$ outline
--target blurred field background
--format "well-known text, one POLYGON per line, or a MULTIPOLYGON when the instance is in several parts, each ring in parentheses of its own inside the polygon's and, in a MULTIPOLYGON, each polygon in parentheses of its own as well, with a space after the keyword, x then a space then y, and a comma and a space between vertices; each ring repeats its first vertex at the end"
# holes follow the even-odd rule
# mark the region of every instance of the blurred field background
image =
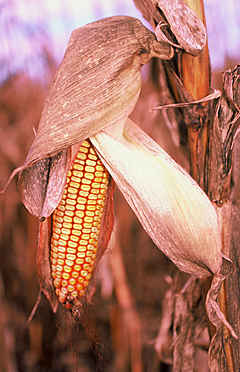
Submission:
MULTIPOLYGON (((117 240, 108 251, 99 270, 96 293, 83 324, 76 324, 61 310, 53 314, 48 302, 43 298, 32 321, 27 325, 27 319, 36 301, 39 289, 35 261, 38 221, 29 215, 21 203, 15 180, 10 185, 6 193, 0 197, 0 372, 65 372, 78 371, 82 372, 99 371, 113 372, 170 371, 168 350, 166 350, 165 363, 160 363, 155 348, 165 298, 175 267, 157 249, 142 229, 121 195, 117 192, 115 211, 118 222, 117 240), (127 309, 123 306, 122 293, 126 293, 127 309)), ((37 127, 44 100, 49 84, 62 57, 71 32, 74 28, 103 17, 122 14, 142 18, 131 1, 123 0, 93 1, 60 1, 8 0, 0 2, 0 176, 0 185, 3 186, 12 170, 23 163, 37 127)), ((240 61, 240 3, 236 0, 229 0, 220 4, 217 0, 210 0, 205 2, 212 72, 212 87, 221 88, 221 72, 240 61)), ((184 144, 164 123, 162 113, 150 110, 154 106, 166 102, 159 89, 158 78, 162 67, 154 61, 143 70, 143 91, 132 118, 184 166, 188 166, 184 144)), ((204 358, 198 371, 208 371, 204 358)))

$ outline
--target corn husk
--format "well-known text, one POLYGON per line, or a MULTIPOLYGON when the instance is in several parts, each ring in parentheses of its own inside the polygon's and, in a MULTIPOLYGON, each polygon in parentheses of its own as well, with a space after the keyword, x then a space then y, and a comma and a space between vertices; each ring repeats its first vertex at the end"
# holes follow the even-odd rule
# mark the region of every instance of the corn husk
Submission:
POLYGON ((23 201, 27 209, 33 214, 41 218, 49 216, 56 207, 60 199, 64 184, 65 176, 69 163, 65 150, 75 144, 80 143, 85 139, 103 129, 125 120, 132 111, 137 101, 140 92, 141 84, 140 67, 153 56, 167 59, 172 57, 173 53, 171 46, 164 42, 158 42, 153 33, 143 26, 139 20, 124 16, 108 18, 83 26, 72 33, 64 58, 58 70, 46 100, 37 132, 24 164, 19 170, 22 171, 23 201), (63 181, 58 181, 55 177, 61 177, 63 181))
POLYGON ((216 212, 207 196, 193 179, 177 164, 149 137, 129 120, 122 134, 118 130, 115 134, 113 129, 102 131, 90 139, 96 148, 103 162, 146 231, 155 243, 181 270, 199 277, 203 277, 218 271, 221 265, 221 243, 216 212))

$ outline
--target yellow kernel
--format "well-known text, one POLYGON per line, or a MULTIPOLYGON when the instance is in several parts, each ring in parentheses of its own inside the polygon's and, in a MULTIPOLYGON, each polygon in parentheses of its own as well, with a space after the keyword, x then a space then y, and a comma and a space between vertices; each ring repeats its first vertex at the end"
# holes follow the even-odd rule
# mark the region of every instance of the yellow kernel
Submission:
POLYGON ((83 166, 79 164, 74 163, 73 167, 74 169, 79 171, 83 170, 83 166))
MULTIPOLYGON (((86 178, 83 178, 82 180, 82 184, 90 185, 91 184, 91 180, 86 178)), ((91 179, 92 179, 92 178, 91 177, 91 179)))
POLYGON ((62 287, 67 287, 68 283, 68 281, 66 280, 62 280, 62 284, 61 282, 62 287))
POLYGON ((74 211, 75 209, 76 208, 72 205, 66 205, 66 210, 69 210, 74 211))
POLYGON ((69 284, 74 285, 76 282, 77 281, 73 278, 72 277, 69 281, 69 284))
POLYGON ((55 217, 55 218, 57 222, 62 223, 63 222, 63 218, 58 216, 55 217))
POLYGON ((64 278, 62 279, 68 280, 70 276, 67 272, 64 272, 62 276, 64 278))
POLYGON ((64 222, 71 223, 72 223, 72 218, 67 216, 64 216, 64 222))
POLYGON ((86 209, 90 211, 95 211, 96 207, 93 205, 88 205, 87 204, 86 209))
POLYGON ((77 194, 68 194, 68 198, 72 199, 76 199, 77 198, 77 194))
POLYGON ((84 222, 89 223, 93 222, 93 218, 91 217, 86 216, 84 219, 84 222))
POLYGON ((65 212, 65 216, 66 215, 70 217, 73 217, 74 216, 74 212, 72 211, 66 210, 65 212))
MULTIPOLYGON (((104 171, 104 167, 100 165, 98 165, 96 167, 97 172, 98 171, 104 171)), ((99 164, 99 160, 98 163, 99 164)))
POLYGON ((80 157, 81 153, 88 153, 88 149, 85 147, 81 146, 77 155, 77 158, 80 158, 83 159, 80 157))
POLYGON ((84 270, 90 271, 92 269, 89 264, 84 264, 83 267, 84 270))
POLYGON ((69 229, 63 228, 62 231, 63 234, 65 234, 69 235, 71 232, 71 230, 69 229))
POLYGON ((56 267, 57 272, 58 271, 62 271, 63 270, 63 266, 58 264, 56 267))
POLYGON ((93 200, 89 199, 88 202, 88 204, 95 205, 96 205, 97 201, 95 200, 93 200))
POLYGON ((77 230, 81 230, 82 228, 83 227, 79 224, 73 224, 73 229, 75 230, 76 229, 77 230))
POLYGON ((76 217, 73 218, 74 223, 80 224, 81 222, 82 224, 82 219, 76 216, 76 217))
POLYGON ((85 210, 85 204, 77 204, 76 207, 76 209, 81 210, 85 210))
POLYGON ((68 199, 66 201, 67 204, 72 205, 76 205, 76 200, 68 199))
POLYGON ((68 247, 67 250, 67 252, 71 254, 75 254, 76 253, 76 249, 74 248, 72 248, 68 247))
POLYGON ((85 247, 87 246, 78 246, 78 252, 85 252, 87 248, 85 247))
POLYGON ((90 183, 91 183, 91 182, 94 178, 94 174, 92 173, 85 173, 85 178, 88 179, 90 183))
MULTIPOLYGON (((79 274, 77 271, 73 271, 72 274, 73 279, 74 278, 78 278, 79 274)), ((74 267, 75 269, 75 266, 74 267)))
POLYGON ((75 286, 69 285, 67 288, 69 292, 73 292, 75 288, 73 287, 75 286))
POLYGON ((55 279, 54 281, 54 285, 57 289, 58 288, 60 287, 61 281, 60 279, 55 279))
POLYGON ((81 191, 80 190, 79 195, 83 197, 87 197, 89 193, 86 191, 81 191))
POLYGON ((80 204, 85 204, 87 202, 86 198, 78 197, 77 202, 80 204))
POLYGON ((65 246, 66 245, 66 241, 65 241, 61 239, 59 239, 59 245, 65 246))
MULTIPOLYGON (((74 270, 78 271, 78 273, 81 269, 81 266, 77 264, 77 265, 74 266, 74 270)), ((79 276, 79 273, 78 274, 79 276)))
POLYGON ((69 236, 64 234, 61 234, 61 239, 65 240, 66 242, 69 238, 69 236))
POLYGON ((68 246, 73 248, 77 248, 77 243, 73 242, 69 240, 68 242, 68 246))
MULTIPOLYGON (((90 147, 90 143, 86 140, 84 140, 81 145, 82 146, 89 148, 90 147)), ((90 150, 91 152, 91 149, 90 150)))
POLYGON ((78 295, 78 293, 75 289, 71 294, 72 297, 76 298, 78 295))
POLYGON ((65 211, 65 206, 63 205, 59 205, 57 208, 58 210, 65 211))
POLYGON ((85 229, 82 229, 82 232, 87 234, 91 232, 91 229, 87 228, 83 228, 85 229))
MULTIPOLYGON (((94 161, 89 159, 87 160, 86 161, 87 166, 95 167, 96 165, 96 161, 94 161)), ((86 166, 85 170, 87 168, 86 166)), ((94 170, 95 172, 95 169, 94 170)))
POLYGON ((53 238, 58 240, 59 236, 59 234, 53 233, 52 236, 53 238))
MULTIPOLYGON (((82 253, 78 252, 77 255, 79 257, 84 258, 86 254, 84 253, 82 253)), ((79 264, 82 263, 84 262, 80 262, 79 260, 79 264)))
POLYGON ((88 272, 84 270, 81 271, 81 276, 84 277, 86 277, 88 274, 88 272))
POLYGON ((81 245, 86 245, 89 243, 85 240, 80 240, 79 243, 81 245))
POLYGON ((65 254, 63 253, 58 252, 58 256, 60 259, 64 259, 65 258, 65 254))
POLYGON ((78 192, 78 188, 69 187, 68 189, 68 193, 72 194, 76 194, 78 192))
POLYGON ((103 176, 103 172, 101 172, 97 171, 96 173, 95 171, 95 176, 98 177, 102 177, 103 176))
POLYGON ((88 229, 91 228, 91 224, 89 223, 84 222, 86 223, 83 224, 84 228, 88 229))
POLYGON ((84 191, 89 191, 90 190, 90 186, 88 185, 81 185, 81 189, 84 191))
MULTIPOLYGON (((76 170, 74 170, 73 173, 74 176, 78 178, 79 178, 79 181, 83 176, 83 172, 76 170)), ((83 168, 81 169, 82 171, 84 167, 80 165, 77 166, 83 168)))
POLYGON ((77 217, 83 218, 84 216, 84 212, 82 211, 76 211, 76 213, 75 213, 77 217))
POLYGON ((63 270, 67 273, 71 272, 71 270, 72 270, 70 266, 64 266, 64 269, 63 270))
POLYGON ((93 217, 94 216, 94 212, 90 211, 86 211, 86 216, 93 217))
POLYGON ((75 242, 78 242, 79 238, 79 237, 72 235, 71 235, 70 239, 75 242))
POLYGON ((66 248, 61 246, 59 246, 58 249, 59 252, 63 252, 63 254, 66 250, 66 248))
MULTIPOLYGON (((95 172, 95 168, 92 166, 88 166, 88 164, 85 168, 85 172, 94 173, 95 172)), ((86 178, 86 173, 85 176, 86 178)))
POLYGON ((81 234, 81 231, 77 230, 72 230, 72 234, 78 236, 82 235, 81 234))
MULTIPOLYGON (((79 184, 78 178, 77 180, 78 182, 74 182, 72 181, 70 182, 70 186, 74 188, 79 189, 79 186, 80 182, 79 184)), ((74 178, 73 176, 72 179, 74 179, 77 177, 74 178)))
POLYGON ((55 216, 56 215, 62 217, 64 216, 64 212, 61 211, 57 209, 56 212, 55 216))
POLYGON ((89 159, 94 160, 95 160, 95 165, 96 163, 96 162, 98 159, 96 155, 89 154, 88 157, 89 159))
POLYGON ((79 159, 84 160, 87 158, 86 154, 82 153, 79 152, 77 155, 78 160, 79 159))
POLYGON ((87 240, 91 237, 90 236, 89 234, 82 234, 82 237, 81 238, 85 240, 87 240))
POLYGON ((73 254, 67 254, 66 256, 67 260, 71 260, 71 261, 75 260, 76 256, 73 254))
POLYGON ((92 183, 92 188, 100 188, 100 184, 98 183, 94 183, 96 182, 92 183))
POLYGON ((98 198, 97 195, 93 194, 90 194, 89 197, 89 199, 97 199, 98 198))
POLYGON ((80 283, 80 284, 84 282, 84 278, 80 276, 78 279, 78 283, 80 283))

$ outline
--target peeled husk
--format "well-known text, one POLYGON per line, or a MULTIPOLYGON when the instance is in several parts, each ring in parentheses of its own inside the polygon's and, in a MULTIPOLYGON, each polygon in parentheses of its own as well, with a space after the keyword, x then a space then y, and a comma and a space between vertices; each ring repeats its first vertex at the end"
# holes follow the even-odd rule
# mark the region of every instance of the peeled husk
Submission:
POLYGON ((182 271, 199 277, 203 277, 219 271, 222 261, 221 242, 216 211, 206 195, 194 180, 149 137, 129 120, 123 131, 105 130, 90 138, 98 152, 101 159, 146 231, 155 243, 182 271))

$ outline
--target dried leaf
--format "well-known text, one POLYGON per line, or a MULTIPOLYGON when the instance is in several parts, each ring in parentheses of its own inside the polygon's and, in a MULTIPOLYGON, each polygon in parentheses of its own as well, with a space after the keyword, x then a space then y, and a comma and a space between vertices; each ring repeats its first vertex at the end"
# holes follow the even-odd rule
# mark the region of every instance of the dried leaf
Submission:
POLYGON ((46 101, 37 133, 24 165, 29 165, 39 160, 53 155, 74 144, 79 143, 106 127, 124 119, 132 112, 139 95, 141 82, 140 67, 150 59, 154 54, 168 59, 172 57, 172 49, 165 43, 158 43, 153 33, 143 26, 139 20, 129 17, 113 17, 94 22, 73 31, 63 60, 58 70, 46 101))
POLYGON ((206 195, 187 173, 168 156, 156 143, 129 120, 123 136, 118 130, 115 134, 113 128, 109 131, 103 131, 90 138, 97 150, 103 162, 131 207, 139 219, 142 225, 157 246, 183 271, 201 277, 217 272, 221 264, 221 244, 216 212, 206 195))
POLYGON ((158 40, 169 41, 170 44, 181 48, 192 55, 196 55, 200 53, 206 44, 206 31, 202 22, 189 7, 185 4, 183 0, 134 0, 136 6, 142 13, 144 17, 155 29, 155 33, 158 40))
POLYGON ((67 172, 70 161, 70 151, 65 150, 54 156, 53 157, 41 160, 32 166, 22 171, 21 179, 23 192, 22 193, 22 201, 30 213, 40 218, 46 218, 51 214, 58 204, 61 198, 63 188, 65 184, 67 172))

